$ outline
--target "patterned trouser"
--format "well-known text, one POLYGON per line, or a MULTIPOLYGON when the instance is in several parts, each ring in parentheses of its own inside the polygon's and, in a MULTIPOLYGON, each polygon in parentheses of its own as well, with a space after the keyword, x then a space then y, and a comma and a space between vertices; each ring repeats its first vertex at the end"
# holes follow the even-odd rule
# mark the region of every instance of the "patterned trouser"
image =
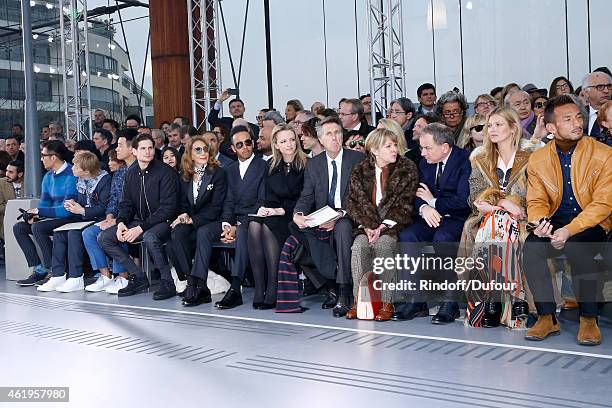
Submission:
MULTIPOLYGON (((356 299, 360 280, 365 273, 373 270, 373 266, 374 258, 395 258, 397 245, 396 239, 387 235, 383 235, 372 245, 368 244, 368 239, 366 235, 360 234, 354 240, 352 248, 351 267, 353 282, 353 293, 356 299)), ((395 283, 397 280, 397 271, 395 268, 389 269, 385 268, 384 272, 375 278, 380 280, 384 283, 395 283)), ((387 290, 383 290, 381 296, 383 302, 392 302, 396 297, 396 291, 387 290)))

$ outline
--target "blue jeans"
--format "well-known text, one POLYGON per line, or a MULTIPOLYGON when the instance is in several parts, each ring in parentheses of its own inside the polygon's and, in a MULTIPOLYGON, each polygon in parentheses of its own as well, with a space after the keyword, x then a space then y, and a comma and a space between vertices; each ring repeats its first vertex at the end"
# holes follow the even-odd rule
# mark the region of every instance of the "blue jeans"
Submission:
MULTIPOLYGON (((83 241, 91 262, 92 269, 96 270, 100 270, 100 268, 109 268, 107 255, 101 247, 97 240, 98 236, 102 230, 99 226, 95 224, 85 229, 82 233, 83 241)), ((113 261, 113 273, 123 273, 127 271, 123 265, 116 261, 113 261)), ((127 250, 127 245, 123 243, 124 248, 127 250)))

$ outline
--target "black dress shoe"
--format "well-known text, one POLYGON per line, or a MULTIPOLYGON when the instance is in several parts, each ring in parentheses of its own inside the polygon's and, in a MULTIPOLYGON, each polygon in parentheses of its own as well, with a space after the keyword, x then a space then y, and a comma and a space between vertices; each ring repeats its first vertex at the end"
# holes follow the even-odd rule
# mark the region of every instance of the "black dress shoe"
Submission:
POLYGON ((336 305, 334 306, 333 311, 333 316, 336 317, 344 317, 351 308, 351 303, 349 298, 345 296, 340 296, 336 305))
POLYGON ((119 290, 118 293, 118 297, 122 297, 131 296, 137 294, 146 290, 150 285, 148 280, 146 276, 138 276, 130 274, 128 278, 128 283, 126 287, 119 290))
POLYGON ((263 302, 259 304, 260 305, 256 308, 259 310, 266 310, 275 309, 276 307, 276 302, 272 303, 267 303, 263 302))
POLYGON ((323 303, 322 305, 322 309, 327 309, 334 308, 338 302, 338 296, 335 290, 330 288, 327 292, 326 298, 323 303))
POLYGON ((518 300, 514 302, 513 301, 512 310, 512 319, 528 317, 529 313, 529 306, 527 302, 522 300, 518 300))
POLYGON ((197 306, 204 303, 211 303, 212 301, 210 290, 205 286, 197 286, 190 294, 190 296, 185 296, 182 303, 184 306, 189 307, 197 306))
POLYGON ((432 324, 448 324, 454 322, 456 318, 460 317, 460 312, 458 306, 456 302, 444 302, 441 306, 437 314, 433 316, 432 320, 432 324))
POLYGON ((429 310, 426 302, 415 302, 413 303, 406 303, 397 307, 392 315, 391 320, 398 321, 402 321, 411 320, 416 317, 425 317, 429 315, 429 310))
POLYGON ((154 292, 153 300, 164 300, 176 296, 176 288, 173 281, 161 279, 158 290, 154 292))
POLYGON ((483 328, 484 327, 489 328, 498 327, 500 324, 502 310, 501 303, 497 302, 485 302, 484 308, 484 312, 481 324, 483 328))
POLYGON ((243 303, 242 297, 240 292, 234 289, 230 288, 225 295, 221 301, 215 303, 215 307, 222 309, 231 309, 238 306, 242 305, 243 303))
POLYGON ((263 304, 263 302, 253 302, 252 305, 253 309, 259 309, 263 304))

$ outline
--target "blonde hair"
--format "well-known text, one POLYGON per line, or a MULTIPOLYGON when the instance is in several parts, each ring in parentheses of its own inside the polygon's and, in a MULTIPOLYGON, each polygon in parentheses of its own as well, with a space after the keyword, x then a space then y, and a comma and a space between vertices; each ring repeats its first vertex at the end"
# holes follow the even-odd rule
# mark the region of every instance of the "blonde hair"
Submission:
POLYGON ((276 147, 277 137, 280 132, 286 131, 290 131, 293 135, 295 139, 296 149, 293 165, 296 170, 302 170, 305 166, 308 158, 301 148, 301 144, 292 125, 283 123, 275 126, 272 131, 271 139, 272 157, 270 160, 270 169, 269 167, 270 174, 283 160, 282 153, 276 147))
POLYGON ((404 140, 403 132, 400 137, 396 132, 383 128, 377 128, 368 135, 366 139, 365 146, 365 151, 370 154, 374 160, 373 149, 378 149, 382 147, 388 139, 398 144, 398 153, 401 157, 405 153, 401 153, 399 149, 400 144, 400 140, 404 140))
POLYGON ((215 158, 217 153, 216 149, 201 135, 197 135, 190 138, 185 147, 185 149, 181 159, 182 177, 183 181, 187 182, 192 180, 195 173, 195 165, 192 156, 192 148, 194 143, 199 141, 203 143, 208 153, 207 167, 215 168, 219 166, 219 162, 215 158))
MULTIPOLYGON (((396 121, 387 118, 384 118, 378 121, 378 123, 384 129, 393 132, 397 136, 394 140, 398 146, 398 153, 402 156, 408 151, 407 144, 405 137, 404 131, 400 125, 396 121)), ((384 142, 384 139, 381 143, 381 146, 384 142)))
POLYGON ((465 123, 457 142, 457 146, 461 148, 473 150, 476 146, 471 136, 471 128, 480 124, 486 125, 487 118, 483 115, 476 113, 466 119, 465 123))
POLYGON ((84 172, 88 172, 90 175, 95 176, 100 173, 100 162, 95 154, 91 152, 87 151, 80 151, 74 156, 73 161, 73 165, 81 168, 84 172))
MULTIPOLYGON (((487 119, 488 122, 494 115, 502 117, 512 129, 512 144, 515 151, 519 151, 521 136, 522 138, 522 127, 518 115, 514 109, 505 107, 498 107, 490 113, 487 119)), ((488 134, 488 123, 485 127, 483 138, 483 155, 487 162, 491 173, 495 173, 498 161, 498 149, 496 143, 492 143, 488 134)))

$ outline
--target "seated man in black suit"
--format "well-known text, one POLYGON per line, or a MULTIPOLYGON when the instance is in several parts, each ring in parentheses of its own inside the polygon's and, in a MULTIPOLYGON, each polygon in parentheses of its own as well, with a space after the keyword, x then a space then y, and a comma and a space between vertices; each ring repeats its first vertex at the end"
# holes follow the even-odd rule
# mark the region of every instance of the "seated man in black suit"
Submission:
POLYGON ((232 283, 230 288, 226 293, 223 299, 214 305, 220 309, 229 309, 243 304, 240 289, 249 262, 248 249, 248 214, 255 214, 259 208, 263 205, 265 197, 264 186, 264 175, 266 168, 266 162, 260 158, 255 156, 253 152, 254 143, 250 128, 243 126, 237 126, 232 129, 230 136, 232 143, 232 149, 236 152, 238 160, 225 169, 227 174, 228 182, 227 194, 221 218, 222 224, 221 241, 225 243, 236 242, 235 259, 232 268, 232 283))
MULTIPOLYGON (((425 160, 420 162, 419 169, 420 187, 417 191, 415 205, 420 217, 415 218, 415 222, 400 233, 399 241, 404 243, 402 251, 413 257, 420 257, 420 245, 429 242, 433 243, 437 257, 455 257, 465 221, 471 212, 468 202, 471 168, 468 152, 455 146, 453 132, 445 125, 434 123, 425 127, 420 138, 421 153, 425 160)), ((415 317, 428 315, 427 303, 422 301, 396 305, 393 320, 409 320, 415 317)), ((457 301, 450 301, 454 293, 447 291, 445 299, 438 312, 432 319, 433 324, 444 324, 453 322, 459 315, 457 301)), ((443 268, 441 278, 449 282, 457 282, 456 271, 443 268)))
POLYGON ((328 297, 322 306, 324 309, 333 307, 333 316, 344 317, 352 305, 351 250, 353 239, 352 230, 353 226, 346 214, 349 181, 353 167, 364 159, 364 155, 359 152, 342 148, 343 129, 341 120, 330 116, 321 122, 322 130, 319 134, 319 140, 325 150, 325 154, 319 154, 307 162, 304 175, 304 188, 294 210, 293 224, 289 225, 291 232, 309 252, 320 276, 310 276, 313 272, 309 272, 309 277, 319 288, 327 279, 328 297), (309 228, 306 223, 309 219, 306 215, 327 205, 337 210, 341 218, 321 225, 316 228, 309 228))
MULTIPOLYGON (((223 117, 219 118, 219 115, 222 105, 230 96, 227 88, 222 93, 220 98, 216 101, 213 108, 211 109, 207 119, 209 123, 212 127, 223 126, 228 129, 232 128, 234 119, 244 118, 245 107, 243 101, 237 97, 230 101, 229 106, 230 113, 233 117, 223 117)), ((259 127, 255 124, 248 122, 249 126, 253 135, 253 141, 257 140, 259 133, 259 127)))

